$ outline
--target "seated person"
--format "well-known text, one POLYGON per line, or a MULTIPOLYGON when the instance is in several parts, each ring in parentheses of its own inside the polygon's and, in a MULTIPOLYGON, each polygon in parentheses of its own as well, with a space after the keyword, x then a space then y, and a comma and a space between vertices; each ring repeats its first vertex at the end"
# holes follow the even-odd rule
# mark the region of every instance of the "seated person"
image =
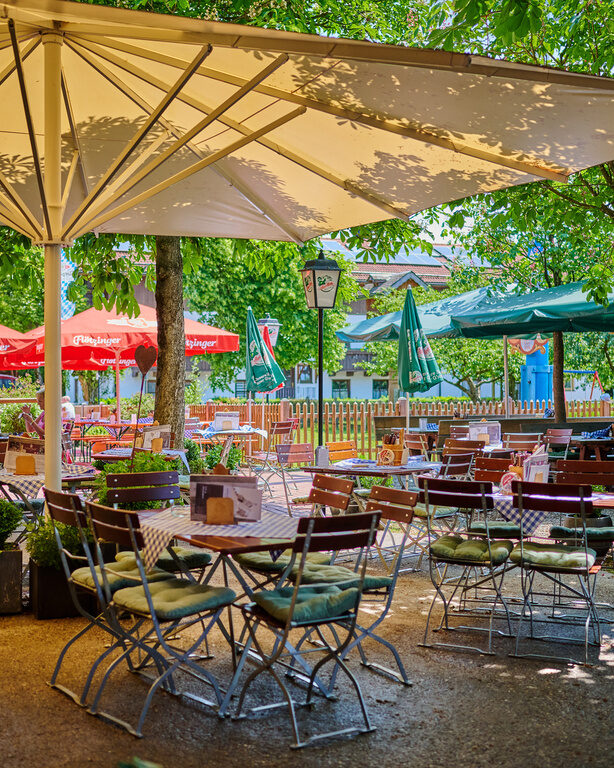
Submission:
POLYGON ((69 395, 62 396, 62 421, 74 421, 76 417, 75 406, 71 403, 69 395))
POLYGON ((36 394, 37 403, 42 410, 39 416, 35 420, 32 414, 31 407, 27 404, 22 407, 22 413, 27 432, 36 434, 39 437, 44 437, 45 429, 44 396, 45 390, 43 386, 36 394))

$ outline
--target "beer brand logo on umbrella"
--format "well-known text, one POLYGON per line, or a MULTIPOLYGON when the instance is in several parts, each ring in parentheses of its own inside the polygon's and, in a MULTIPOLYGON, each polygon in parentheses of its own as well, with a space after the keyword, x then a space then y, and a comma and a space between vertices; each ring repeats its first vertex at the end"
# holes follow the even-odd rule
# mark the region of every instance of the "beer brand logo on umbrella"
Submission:
POLYGON ((252 366, 257 366, 264 365, 265 362, 261 353, 258 345, 256 341, 252 340, 250 344, 250 358, 252 366))

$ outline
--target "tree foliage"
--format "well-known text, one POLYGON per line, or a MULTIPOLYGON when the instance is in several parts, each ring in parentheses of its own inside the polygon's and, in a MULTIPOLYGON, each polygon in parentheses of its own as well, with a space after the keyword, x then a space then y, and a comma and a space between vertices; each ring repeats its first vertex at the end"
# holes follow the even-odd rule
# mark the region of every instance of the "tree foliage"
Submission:
MULTIPOLYGON (((268 313, 280 321, 282 325, 275 351, 276 359, 282 368, 293 368, 296 364, 317 359, 317 313, 307 309, 299 271, 305 261, 293 244, 245 242, 238 248, 233 240, 205 238, 191 241, 189 247, 199 249, 201 253, 200 266, 186 278, 185 291, 188 307, 197 312, 202 320, 239 334, 241 338, 241 349, 238 353, 206 356, 212 368, 211 385, 216 386, 227 386, 245 364, 245 330, 247 307, 251 306, 257 319, 268 313), (268 264, 265 274, 257 264, 259 259, 268 264), (275 255, 269 257, 269 250, 275 255)), ((346 310, 343 305, 354 298, 358 289, 351 275, 351 263, 337 259, 344 270, 341 278, 336 308, 325 312, 325 367, 331 372, 338 370, 346 348, 334 334, 346 324, 346 310)))

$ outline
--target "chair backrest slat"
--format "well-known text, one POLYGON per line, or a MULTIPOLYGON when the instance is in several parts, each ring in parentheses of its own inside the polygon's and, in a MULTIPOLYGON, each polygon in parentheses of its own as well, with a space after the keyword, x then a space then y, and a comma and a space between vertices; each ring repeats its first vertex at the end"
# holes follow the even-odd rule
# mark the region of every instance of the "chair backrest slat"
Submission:
POLYGON ((355 441, 339 441, 337 442, 327 442, 326 445, 329 451, 329 458, 332 463, 350 458, 357 458, 357 449, 355 441))
POLYGON ((478 440, 472 440, 447 438, 444 442, 444 445, 442 455, 444 456, 452 454, 466 454, 470 453, 475 454, 479 453, 481 454, 485 446, 485 442, 478 440))
POLYGON ((72 493, 53 491, 49 489, 45 488, 44 493, 47 506, 51 518, 57 522, 67 525, 75 526, 77 517, 82 527, 86 528, 86 521, 80 497, 76 494, 72 493))
POLYGON ((294 552, 302 552, 304 548, 306 535, 310 527, 313 525, 309 547, 309 551, 333 551, 349 549, 357 549, 371 546, 375 537, 377 526, 380 516, 378 512, 372 512, 344 516, 311 518, 301 518, 298 523, 298 532, 292 548, 294 552))
POLYGON ((380 510, 382 519, 392 520, 407 524, 411 523, 414 515, 414 508, 418 498, 418 493, 414 491, 396 489, 383 486, 372 486, 366 507, 366 512, 380 510))
POLYGON ((107 474, 106 479, 107 488, 131 488, 139 486, 147 487, 156 486, 164 486, 177 484, 179 480, 179 475, 177 471, 156 471, 158 472, 127 473, 107 474))
POLYGON ((107 489, 106 497, 108 502, 115 503, 139 502, 176 500, 180 498, 180 490, 178 486, 158 486, 151 488, 131 488, 107 489))
POLYGON ((476 457, 474 469, 474 477, 476 481, 482 481, 498 483, 503 475, 507 472, 510 464, 510 460, 506 458, 498 458, 476 457))
POLYGON ((86 510, 91 520, 94 533, 98 538, 114 542, 120 545, 132 548, 131 529, 135 537, 137 546, 142 547, 143 541, 138 514, 137 512, 119 509, 91 502, 86 502, 86 510))
POLYGON ((520 510, 527 510, 543 512, 556 512, 570 516, 581 516, 583 511, 589 517, 592 513, 592 503, 591 499, 592 489, 590 485, 535 483, 520 481, 512 482, 513 502, 514 507, 520 510))
POLYGON ((421 475, 418 479, 419 489, 419 498, 420 502, 435 506, 454 506, 463 509, 485 510, 494 508, 494 500, 492 496, 492 483, 480 481, 452 480, 441 478, 431 478, 421 475))
POLYGON ((275 447, 278 461, 284 466, 308 466, 314 464, 314 451, 312 443, 304 443, 302 444, 280 444, 275 447))
POLYGON ((442 463, 438 473, 440 477, 453 477, 466 478, 471 470, 474 457, 473 453, 466 453, 464 454, 449 454, 442 457, 442 463))

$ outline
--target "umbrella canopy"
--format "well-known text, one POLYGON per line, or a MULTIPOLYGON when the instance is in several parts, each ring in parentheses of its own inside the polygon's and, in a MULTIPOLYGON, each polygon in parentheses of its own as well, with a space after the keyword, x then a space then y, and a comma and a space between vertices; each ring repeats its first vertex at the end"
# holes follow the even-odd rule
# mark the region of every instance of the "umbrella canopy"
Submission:
POLYGON ((614 83, 608 79, 454 53, 327 38, 56 0, 4 0, 0 29, 0 100, 15 107, 4 110, 0 120, 3 160, 2 221, 41 241, 65 242, 93 229, 110 232, 218 236, 303 241, 317 235, 385 218, 406 216, 446 201, 543 178, 565 180, 573 171, 613 159, 614 83), (52 222, 52 202, 39 183, 36 169, 49 169, 49 151, 60 152, 60 222, 52 222), (45 90, 57 88, 58 115, 44 116, 45 90), (37 140, 57 128, 56 145, 37 140), (19 80, 23 78, 27 100, 25 114, 19 80), (58 81, 44 73, 58 66, 58 81))
POLYGON ((407 292, 400 326, 398 360, 399 383, 402 390, 409 393, 414 392, 424 392, 443 381, 438 365, 421 325, 412 291, 410 288, 407 292))
MULTIPOLYGON (((418 306, 417 311, 423 331, 427 337, 442 338, 453 338, 461 335, 457 327, 451 323, 451 316, 479 307, 482 301, 488 296, 489 288, 483 287, 453 297, 449 297, 435 302, 418 306)), ((338 338, 346 342, 356 342, 387 341, 399 339, 401 322, 403 311, 399 311, 361 321, 337 333, 338 338)))
POLYGON ((271 392, 284 383, 285 379, 284 375, 276 361, 273 354, 259 330, 254 316, 251 307, 248 307, 246 327, 246 392, 271 392))
POLYGON ((31 346, 31 339, 25 334, 2 325, 0 325, 0 356, 17 352, 30 346, 31 346))
MULTIPOLYGON (((139 316, 131 317, 108 310, 91 308, 62 321, 61 326, 62 366, 67 369, 98 370, 119 363, 120 367, 128 367, 136 364, 131 354, 140 345, 157 347, 157 321, 155 308, 139 304, 139 316)), ((239 335, 191 320, 185 319, 185 355, 190 356, 201 354, 237 351, 239 347, 239 335)), ((6 354, 1 359, 6 368, 37 367, 44 364, 45 328, 41 326, 25 334, 30 346, 20 353, 6 354)))
POLYGON ((516 336, 557 331, 572 332, 603 331, 610 332, 614 331, 614 292, 609 295, 609 306, 604 306, 587 300, 587 295, 582 290, 583 282, 576 282, 526 294, 499 298, 495 297, 487 298, 476 309, 452 316, 452 323, 463 336, 473 338, 494 338, 502 336, 516 336))
POLYGON ((3 0, 0 22, 0 103, 12 106, 0 112, 0 221, 45 246, 46 406, 46 484, 59 489, 61 462, 60 249, 82 233, 93 231, 173 235, 219 236, 298 241, 354 225, 409 215, 447 201, 544 178, 565 181, 570 173, 614 159, 614 80, 448 52, 312 36, 58 0, 3 0))

